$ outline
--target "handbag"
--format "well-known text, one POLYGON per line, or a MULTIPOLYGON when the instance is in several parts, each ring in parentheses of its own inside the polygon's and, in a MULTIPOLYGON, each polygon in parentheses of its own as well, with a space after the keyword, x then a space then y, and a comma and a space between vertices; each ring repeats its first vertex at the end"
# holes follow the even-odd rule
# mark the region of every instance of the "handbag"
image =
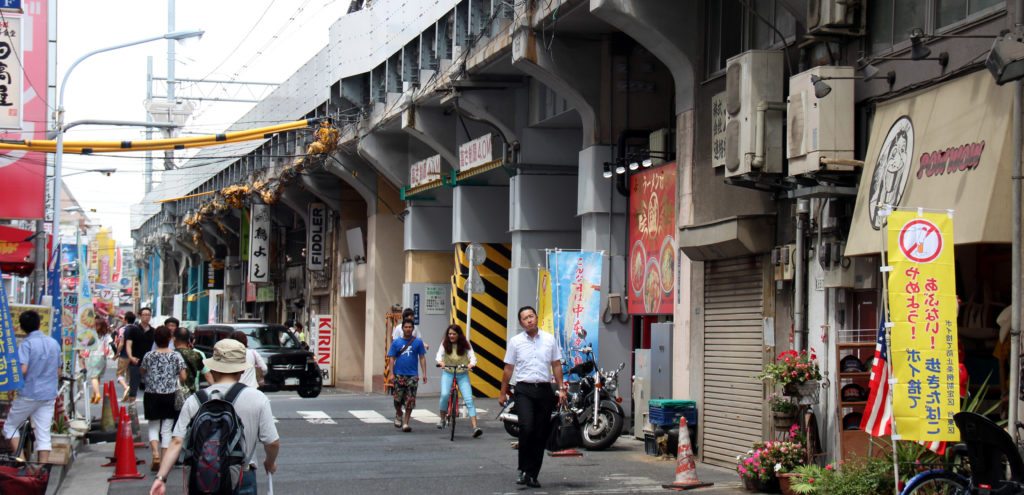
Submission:
POLYGON ((546 448, 552 452, 575 448, 582 446, 582 430, 576 413, 569 409, 561 409, 552 418, 551 430, 548 437, 546 448))

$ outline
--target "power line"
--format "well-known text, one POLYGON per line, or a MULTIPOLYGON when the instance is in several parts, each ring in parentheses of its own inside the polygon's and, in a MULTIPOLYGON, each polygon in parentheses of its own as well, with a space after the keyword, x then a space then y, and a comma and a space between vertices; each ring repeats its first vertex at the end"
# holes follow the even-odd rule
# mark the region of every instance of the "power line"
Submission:
MULTIPOLYGON (((270 10, 276 4, 277 0, 272 0, 253 25, 240 41, 222 61, 208 73, 200 79, 205 80, 211 76, 232 57, 259 25, 270 10)), ((189 87, 182 88, 183 90, 195 85, 197 83, 191 83, 189 87)))

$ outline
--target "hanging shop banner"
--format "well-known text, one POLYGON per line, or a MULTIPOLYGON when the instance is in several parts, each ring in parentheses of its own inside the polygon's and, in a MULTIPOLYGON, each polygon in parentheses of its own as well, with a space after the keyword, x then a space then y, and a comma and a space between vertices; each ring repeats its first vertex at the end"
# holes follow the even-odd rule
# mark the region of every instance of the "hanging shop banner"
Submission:
POLYGON ((87 347, 92 340, 96 337, 95 328, 95 322, 97 315, 93 305, 92 296, 93 292, 90 287, 90 283, 87 277, 81 277, 78 286, 78 306, 75 320, 76 336, 76 345, 83 347, 87 347))
POLYGON ((307 246, 306 252, 307 268, 311 271, 322 271, 324 266, 326 231, 327 213, 326 206, 322 203, 309 203, 308 208, 307 246))
POLYGON ((603 254, 598 252, 570 251, 556 251, 548 251, 548 265, 552 279, 553 308, 554 320, 553 330, 561 349, 567 369, 573 365, 589 360, 592 356, 586 356, 583 349, 588 347, 592 349, 594 361, 598 359, 598 331, 600 323, 601 285, 603 254))
POLYGON ((240 233, 239 237, 240 241, 240 253, 242 261, 249 261, 249 251, 250 231, 249 226, 250 212, 248 208, 242 208, 240 222, 240 233))
POLYGON ((255 283, 264 283, 269 282, 269 240, 271 231, 270 212, 270 206, 257 204, 252 206, 252 211, 250 228, 249 257, 250 262, 249 281, 255 283))
MULTIPOLYGON (((46 139, 48 113, 46 95, 48 47, 47 36, 48 2, 34 2, 33 7, 21 17, 7 17, 0 21, 0 130, 0 139, 11 140, 46 139), (25 84, 26 79, 34 84, 25 84)), ((0 204, 0 218, 13 219, 40 219, 50 216, 53 204, 52 197, 48 198, 46 181, 47 155, 39 152, 7 151, 0 153, 0 182, 4 187, 4 196, 0 204), (44 208, 49 203, 50 209, 44 208)))
POLYGON ((441 159, 439 154, 411 164, 409 172, 409 182, 410 187, 415 187, 431 181, 438 180, 441 176, 441 159))
POLYGON ((493 161, 493 136, 489 133, 485 135, 463 144, 459 148, 459 171, 464 172, 481 166, 489 163, 493 161))
POLYGON ((547 268, 539 268, 538 273, 538 286, 537 290, 538 298, 537 306, 538 326, 541 330, 550 334, 554 335, 554 318, 552 308, 553 299, 551 273, 547 268))
POLYGON ((61 331, 62 365, 66 374, 70 375, 72 371, 71 369, 76 332, 76 326, 75 322, 78 312, 78 294, 74 291, 64 291, 61 297, 61 331))
POLYGON ((333 386, 333 320, 331 315, 318 315, 316 319, 317 325, 316 355, 317 362, 321 370, 324 374, 323 384, 327 386, 333 386))
MULTIPOLYGON (((18 357, 18 352, 12 315, 8 303, 8 298, 4 284, 0 282, 0 391, 7 391, 19 389, 23 386, 18 357)), ((2 273, 0 273, 0 280, 2 280, 2 273)))
POLYGON ((650 314, 673 314, 674 273, 676 254, 675 238, 676 210, 676 163, 668 164, 633 174, 630 178, 629 217, 629 275, 628 312, 635 315, 650 314))
POLYGON ((34 311, 40 315, 40 326, 39 331, 48 336, 52 334, 52 308, 44 305, 10 304, 8 306, 15 333, 16 339, 21 339, 27 336, 27 333, 20 328, 19 321, 20 315, 27 311, 34 311))
POLYGON ((910 211, 895 211, 888 217, 888 264, 892 269, 888 281, 888 299, 891 322, 891 359, 895 383, 893 390, 893 414, 897 434, 904 440, 923 441, 959 441, 960 437, 952 417, 960 411, 956 288, 953 245, 953 222, 951 215, 910 211))
MULTIPOLYGON (((52 323, 50 335, 60 344, 63 345, 62 336, 63 319, 62 314, 61 268, 59 262, 60 256, 53 256, 51 253, 51 261, 48 265, 47 274, 47 293, 50 297, 51 313, 50 319, 52 323)), ((56 252, 62 252, 59 246, 56 252)))

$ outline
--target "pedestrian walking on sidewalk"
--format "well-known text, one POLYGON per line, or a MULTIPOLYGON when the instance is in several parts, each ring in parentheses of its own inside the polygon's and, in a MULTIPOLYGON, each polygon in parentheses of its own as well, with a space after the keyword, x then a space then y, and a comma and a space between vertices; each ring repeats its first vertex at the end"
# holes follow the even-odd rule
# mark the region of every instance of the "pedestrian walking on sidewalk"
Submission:
POLYGON ((239 381, 244 384, 257 389, 261 384, 268 371, 268 367, 266 363, 257 351, 248 348, 248 337, 243 331, 234 331, 229 338, 237 341, 246 346, 246 360, 249 367, 245 371, 239 381))
MULTIPOLYGON (((183 448, 190 449, 198 445, 210 445, 209 438, 203 438, 199 432, 200 423, 212 398, 229 399, 233 409, 233 414, 241 423, 241 462, 231 464, 232 479, 240 479, 234 495, 256 495, 256 472, 251 466, 258 442, 263 444, 265 453, 264 467, 269 474, 275 473, 277 468, 276 461, 280 446, 278 433, 275 426, 270 402, 262 392, 252 387, 236 387, 243 372, 248 368, 245 345, 232 339, 223 339, 214 346, 213 356, 203 362, 211 371, 214 381, 210 386, 192 396, 185 402, 173 432, 173 438, 150 490, 150 495, 164 495, 166 491, 166 480, 183 448)), ((185 460, 190 480, 200 467, 193 456, 185 460)), ((218 459, 222 463, 231 463, 230 459, 218 459)))
POLYGON ((128 407, 133 408, 139 390, 144 387, 141 374, 140 367, 143 358, 152 349, 154 341, 153 328, 150 324, 152 316, 152 310, 148 307, 142 307, 139 312, 139 324, 132 328, 126 330, 126 351, 129 361, 128 369, 129 387, 125 401, 128 407))
POLYGON ((439 367, 447 367, 466 366, 467 370, 453 372, 446 369, 442 370, 440 386, 441 395, 439 405, 440 414, 439 429, 443 429, 446 425, 447 417, 447 408, 453 380, 457 382, 460 393, 466 406, 473 430, 473 437, 478 439, 482 434, 482 430, 478 427, 476 409, 474 403, 470 381, 469 373, 476 365, 476 359, 474 351, 459 326, 452 323, 447 329, 441 347, 437 350, 436 361, 439 367))
POLYGON ((125 391, 122 401, 127 397, 127 392, 129 388, 129 379, 128 375, 129 357, 127 353, 126 336, 137 327, 136 323, 136 316, 133 312, 129 311, 124 314, 125 325, 118 329, 115 339, 117 358, 117 366, 116 377, 118 382, 125 391))
POLYGON ((508 399, 510 379, 515 378, 515 398, 520 428, 518 452, 518 475, 516 483, 535 488, 540 488, 538 477, 542 464, 546 442, 550 431, 551 415, 556 403, 556 396, 552 384, 552 377, 558 386, 557 403, 562 404, 566 401, 566 391, 560 386, 563 382, 561 363, 561 354, 552 335, 538 331, 536 310, 529 306, 523 306, 518 313, 519 322, 524 331, 509 340, 504 360, 505 364, 498 403, 504 406, 508 399))
POLYGON ((415 406, 418 383, 420 379, 418 371, 420 366, 423 370, 422 382, 427 384, 426 365, 426 349, 421 339, 414 336, 414 325, 412 319, 405 319, 402 324, 403 336, 393 341, 387 356, 394 374, 393 383, 393 397, 396 414, 394 422, 395 427, 401 427, 404 432, 411 432, 409 425, 412 411, 415 406))
MULTIPOLYGON (((186 378, 181 387, 180 397, 176 397, 176 411, 180 411, 181 407, 186 399, 197 391, 200 375, 208 372, 203 363, 205 357, 198 351, 191 348, 191 333, 187 328, 179 327, 174 334, 174 342, 175 350, 182 358, 185 364, 186 378)), ((212 383, 212 376, 207 376, 208 382, 212 383)))
POLYGON ((16 435, 20 426, 31 416, 38 462, 47 464, 51 447, 51 431, 60 365, 60 348, 56 340, 38 331, 40 326, 40 317, 37 312, 30 310, 22 313, 19 317, 19 326, 27 335, 19 345, 18 353, 24 385, 10 407, 3 429, 3 436, 11 442, 11 452, 15 451, 18 443, 16 435))
POLYGON ((181 383, 187 378, 185 363, 181 355, 174 351, 171 345, 171 331, 165 326, 159 326, 154 332, 155 351, 148 352, 142 361, 141 370, 145 376, 146 390, 144 397, 144 413, 149 425, 149 436, 152 453, 152 470, 157 471, 161 462, 162 454, 170 444, 172 428, 176 419, 175 396, 181 383))
POLYGON ((100 391, 100 383, 107 367, 107 361, 112 351, 110 345, 112 340, 110 334, 110 327, 106 320, 98 317, 95 321, 95 328, 97 335, 89 344, 88 348, 81 353, 92 389, 91 403, 98 404, 102 401, 102 395, 100 391))

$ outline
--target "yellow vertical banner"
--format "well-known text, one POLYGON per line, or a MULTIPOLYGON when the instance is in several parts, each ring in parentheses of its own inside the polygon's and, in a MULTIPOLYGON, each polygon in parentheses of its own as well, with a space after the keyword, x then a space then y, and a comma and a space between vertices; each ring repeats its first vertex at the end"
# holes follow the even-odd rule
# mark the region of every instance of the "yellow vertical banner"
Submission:
POLYGON ((553 301, 553 296, 550 271, 546 268, 539 268, 538 273, 538 290, 537 288, 538 300, 537 308, 538 316, 538 328, 547 333, 554 335, 554 319, 552 303, 553 301))
POLYGON ((955 281, 952 216, 947 214, 906 211, 895 211, 888 218, 887 263, 892 269, 888 279, 888 299, 890 320, 892 324, 890 356, 895 383, 893 387, 893 414, 896 432, 902 440, 923 441, 958 441, 960 437, 952 417, 960 411, 956 289, 955 281))

